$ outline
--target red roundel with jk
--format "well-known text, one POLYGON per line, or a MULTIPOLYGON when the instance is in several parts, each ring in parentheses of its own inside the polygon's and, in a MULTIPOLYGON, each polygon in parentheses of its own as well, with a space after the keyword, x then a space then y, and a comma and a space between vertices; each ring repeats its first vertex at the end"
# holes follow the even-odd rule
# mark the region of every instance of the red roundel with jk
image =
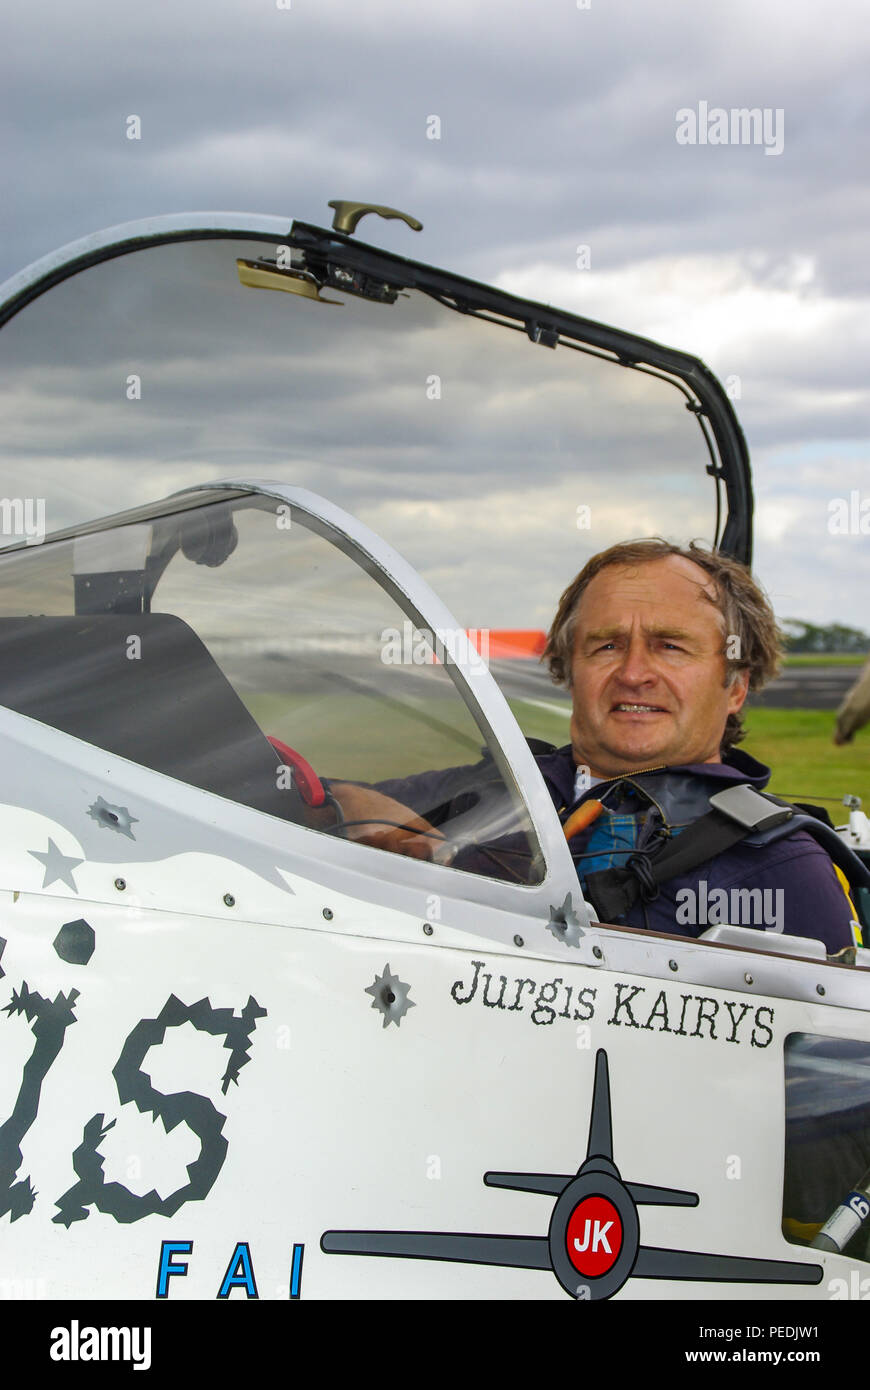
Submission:
POLYGON ((574 1210, 567 1224, 566 1241, 568 1257, 576 1270, 587 1277, 596 1278, 606 1274, 614 1265, 622 1249, 623 1229, 618 1210, 611 1201, 601 1195, 592 1195, 583 1199, 574 1210))

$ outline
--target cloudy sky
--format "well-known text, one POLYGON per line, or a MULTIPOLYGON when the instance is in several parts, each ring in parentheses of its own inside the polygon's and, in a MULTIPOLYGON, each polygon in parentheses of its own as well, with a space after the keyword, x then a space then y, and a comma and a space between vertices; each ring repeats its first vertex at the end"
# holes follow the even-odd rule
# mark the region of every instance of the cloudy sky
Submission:
POLYGON ((870 26, 863 0, 837 0, 823 8, 784 3, 592 0, 441 1, 413 6, 394 0, 181 0, 171 6, 49 3, 6 11, 2 69, 4 195, 0 209, 0 280, 69 240, 106 226, 159 213, 228 208, 329 223, 328 198, 349 197, 390 204, 419 216, 426 230, 417 237, 400 223, 364 222, 359 235, 392 249, 649 336, 701 356, 728 386, 751 447, 757 500, 755 565, 781 616, 846 621, 870 631, 870 535, 860 533, 861 502, 870 514, 867 232, 870 26), (769 125, 756 144, 716 142, 715 109, 766 110, 769 125), (830 529, 838 498, 852 503, 844 535, 830 529), (677 131, 703 127, 706 109, 708 143, 678 142, 677 131), (141 118, 141 139, 126 138, 131 115, 141 118))

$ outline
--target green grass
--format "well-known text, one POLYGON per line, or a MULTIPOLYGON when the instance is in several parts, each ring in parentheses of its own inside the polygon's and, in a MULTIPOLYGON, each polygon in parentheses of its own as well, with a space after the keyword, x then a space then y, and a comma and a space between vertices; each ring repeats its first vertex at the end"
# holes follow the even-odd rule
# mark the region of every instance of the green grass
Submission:
MULTIPOLYGON (((865 808, 870 807, 870 731, 859 733, 851 745, 836 748, 831 741, 834 724, 834 711, 753 709, 745 715, 746 738, 739 746, 773 768, 773 774, 769 789, 776 794, 810 801, 830 797, 839 800, 846 793, 861 796, 865 808)), ((834 822, 846 820, 847 811, 830 804, 828 808, 834 822)))
POLYGON ((564 715, 557 713, 555 709, 544 709, 536 702, 509 698, 508 702, 513 713, 526 736, 545 740, 559 747, 564 745, 570 741, 569 723, 570 719, 570 706, 566 702, 564 715))

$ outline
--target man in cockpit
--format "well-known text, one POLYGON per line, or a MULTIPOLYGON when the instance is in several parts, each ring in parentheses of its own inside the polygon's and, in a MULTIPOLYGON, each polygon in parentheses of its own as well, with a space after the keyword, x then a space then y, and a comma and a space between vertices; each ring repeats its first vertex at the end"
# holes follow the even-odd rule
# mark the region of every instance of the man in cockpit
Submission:
MULTIPOLYGON (((692 545, 686 550, 657 539, 616 545, 592 558, 562 596, 544 654, 554 679, 570 686, 573 698, 570 745, 536 752, 536 760, 567 833, 582 885, 600 920, 696 937, 717 921, 822 939, 830 955, 855 944, 855 912, 817 822, 803 815, 793 824, 777 804, 739 793, 735 821, 734 791, 719 805, 709 799, 739 786, 758 794, 770 778, 769 769, 734 746, 742 737, 741 710, 749 690, 761 688, 777 671, 781 640, 770 605, 746 568, 726 557, 692 545)), ((425 858, 431 852, 432 828, 421 813, 450 794, 451 770, 380 784, 375 790, 334 782, 331 787, 348 819, 379 815, 406 825, 367 836, 367 842, 425 858)), ((839 842, 826 830, 834 855, 839 842)))

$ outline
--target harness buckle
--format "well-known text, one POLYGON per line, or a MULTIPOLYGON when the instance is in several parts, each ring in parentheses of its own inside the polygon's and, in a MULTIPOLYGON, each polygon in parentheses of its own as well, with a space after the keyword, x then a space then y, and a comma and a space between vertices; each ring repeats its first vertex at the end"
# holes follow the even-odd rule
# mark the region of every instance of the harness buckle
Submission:
POLYGON ((779 825, 791 819, 794 814, 793 808, 773 801, 747 784, 737 784, 728 787, 710 796, 709 801, 713 808, 749 831, 763 831, 779 825))

